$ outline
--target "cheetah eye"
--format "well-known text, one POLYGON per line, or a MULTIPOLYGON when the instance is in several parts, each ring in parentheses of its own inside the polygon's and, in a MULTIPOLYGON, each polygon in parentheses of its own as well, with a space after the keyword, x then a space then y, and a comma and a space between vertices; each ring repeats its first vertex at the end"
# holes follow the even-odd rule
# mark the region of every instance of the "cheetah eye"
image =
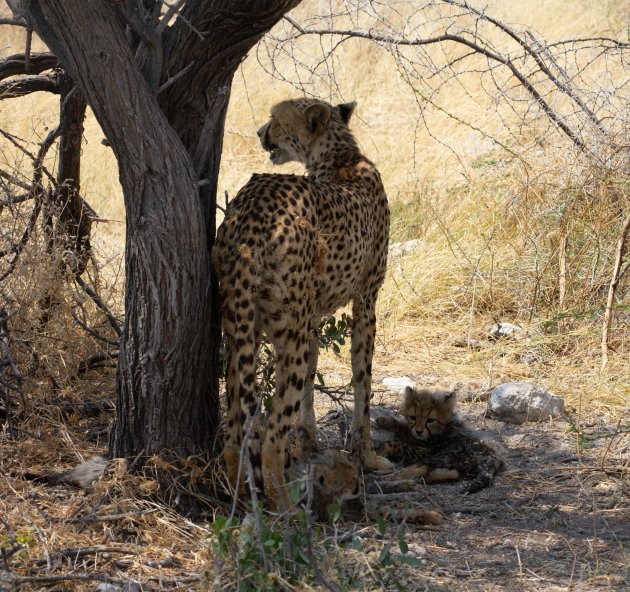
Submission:
POLYGON ((416 416, 408 416, 408 418, 410 421, 415 422, 416 420, 416 416))
POLYGON ((435 422, 436 420, 433 418, 427 418, 426 423, 426 424, 430 424, 435 422))
POLYGON ((322 485, 323 487, 325 480, 323 475, 321 475, 318 480, 321 486, 322 485))

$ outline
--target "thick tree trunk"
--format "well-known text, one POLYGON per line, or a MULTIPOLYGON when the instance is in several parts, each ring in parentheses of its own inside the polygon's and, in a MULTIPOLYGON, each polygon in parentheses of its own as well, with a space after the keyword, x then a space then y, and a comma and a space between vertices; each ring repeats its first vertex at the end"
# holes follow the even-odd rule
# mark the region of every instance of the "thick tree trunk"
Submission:
POLYGON ((208 351, 210 306, 209 259, 205 227, 198 197, 196 177, 188 154, 162 112, 139 71, 110 3, 68 0, 64 2, 32 1, 27 4, 27 15, 36 30, 82 87, 117 157, 127 216, 126 249, 125 325, 120 351, 117 386, 118 391, 116 424, 110 439, 111 452, 117 456, 151 455, 167 449, 179 454, 187 454, 211 446, 217 422, 217 393, 208 389, 211 357, 208 351))
POLYGON ((127 216, 125 325, 118 366, 116 422, 110 438, 110 452, 115 456, 149 455, 168 450, 183 456, 212 446, 218 422, 218 354, 220 327, 209 262, 209 252, 214 239, 216 192, 225 117, 234 72, 250 48, 288 10, 300 0, 209 0, 186 3, 183 15, 164 36, 161 83, 178 76, 157 98, 145 80, 126 41, 114 3, 82 0, 8 0, 13 9, 26 16, 34 28, 81 86, 118 159, 127 216))

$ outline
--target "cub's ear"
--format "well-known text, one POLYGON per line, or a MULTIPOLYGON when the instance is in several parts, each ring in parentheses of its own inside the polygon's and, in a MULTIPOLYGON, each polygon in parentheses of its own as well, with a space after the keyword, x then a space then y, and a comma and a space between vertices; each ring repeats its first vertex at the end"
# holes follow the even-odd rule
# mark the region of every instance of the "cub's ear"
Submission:
POLYGON ((306 121, 306 126, 309 131, 317 135, 321 134, 326 128, 331 115, 329 107, 322 103, 316 103, 311 105, 305 109, 304 114, 306 121))
POLYGON ((342 104, 339 104, 337 108, 339 109, 341 117, 344 123, 348 124, 351 117, 357 105, 356 100, 351 102, 342 104))
POLYGON ((449 405, 449 406, 453 406, 455 404, 456 400, 455 391, 446 391, 443 397, 443 402, 449 405))
POLYGON ((416 393, 415 389, 409 386, 406 386, 403 395, 404 404, 406 405, 410 405, 413 401, 415 397, 416 393))

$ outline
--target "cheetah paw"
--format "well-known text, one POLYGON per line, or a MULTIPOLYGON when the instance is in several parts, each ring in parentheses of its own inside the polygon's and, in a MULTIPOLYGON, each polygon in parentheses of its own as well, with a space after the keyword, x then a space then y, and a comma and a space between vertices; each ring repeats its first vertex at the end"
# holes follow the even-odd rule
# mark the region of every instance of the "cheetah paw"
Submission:
POLYGON ((372 453, 364 456, 364 466, 370 470, 381 471, 390 471, 396 466, 391 461, 384 457, 372 453))

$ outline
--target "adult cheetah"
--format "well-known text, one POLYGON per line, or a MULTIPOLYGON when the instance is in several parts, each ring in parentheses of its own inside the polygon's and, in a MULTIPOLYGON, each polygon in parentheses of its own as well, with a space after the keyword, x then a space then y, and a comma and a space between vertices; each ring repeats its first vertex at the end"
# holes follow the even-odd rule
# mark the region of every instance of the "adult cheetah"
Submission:
POLYGON ((391 466, 387 460, 374 454, 370 437, 369 404, 376 321, 375 306, 386 268, 390 212, 381 178, 373 163, 362 155, 348 125, 356 103, 333 105, 315 99, 284 100, 272 108, 270 120, 257 131, 260 141, 276 166, 293 160, 305 164, 308 176, 285 174, 254 174, 228 206, 225 219, 218 231, 212 257, 220 285, 227 356, 227 387, 228 409, 224 458, 230 482, 236 487, 245 432, 259 408, 255 387, 255 364, 262 331, 268 336, 276 352, 276 391, 266 425, 260 455, 248 450, 255 468, 261 465, 265 495, 272 505, 288 506, 283 474, 288 433, 295 413, 300 412, 300 440, 305 454, 317 449, 313 403, 314 379, 318 353, 318 326, 321 317, 352 301, 352 339, 351 352, 355 406, 352 433, 352 449, 365 467, 382 469, 391 466))

